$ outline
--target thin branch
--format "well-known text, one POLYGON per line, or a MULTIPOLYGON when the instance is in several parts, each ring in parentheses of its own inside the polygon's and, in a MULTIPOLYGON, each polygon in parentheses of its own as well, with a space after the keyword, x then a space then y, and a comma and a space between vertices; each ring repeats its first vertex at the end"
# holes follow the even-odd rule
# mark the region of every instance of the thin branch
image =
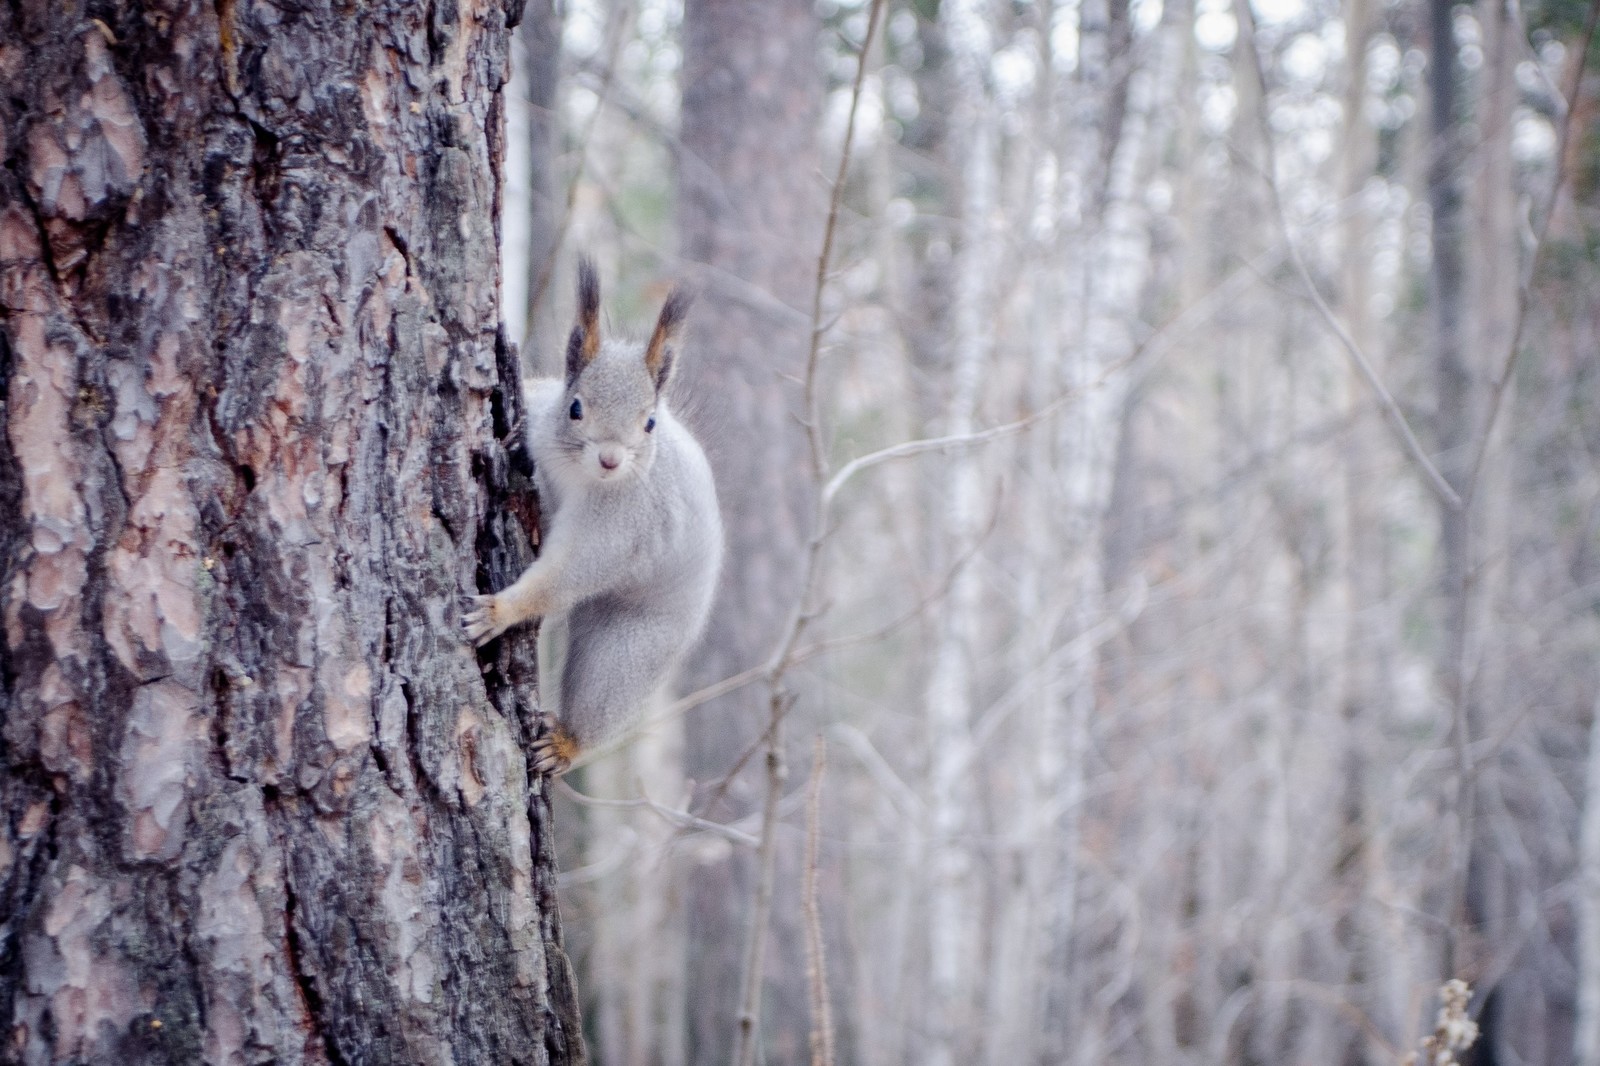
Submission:
MULTIPOLYGON (((1238 279, 1250 276, 1250 268, 1241 268, 1214 292, 1179 313, 1145 340, 1132 354, 1107 366, 1096 379, 1083 388, 1066 392, 1032 414, 1009 423, 969 433, 907 441, 851 459, 826 483, 822 495, 824 505, 829 508, 838 494, 855 476, 889 462, 935 452, 990 443, 1025 431, 1042 422, 1128 366, 1149 359, 1174 341, 1175 331, 1192 317, 1206 318, 1225 301, 1238 279)), ((659 725, 702 704, 718 698, 774 673, 784 641, 764 663, 750 668, 677 699, 647 723, 647 727, 659 725)), ((846 645, 860 643, 874 634, 863 634, 824 641, 795 650, 788 655, 787 662, 791 666, 846 645)), ((929 597, 905 615, 885 625, 876 633, 882 636, 907 623, 940 597, 929 597)), ((581 761, 586 762, 612 748, 606 748, 581 761)))
POLYGON ((771 698, 767 759, 767 787, 758 846, 760 859, 756 890, 742 975, 735 1061, 741 1066, 754 1066, 759 1036, 759 1024, 766 943, 776 877, 776 817, 787 773, 783 758, 781 724, 791 698, 775 686, 771 698))
MULTIPOLYGON (((898 616, 874 629, 819 641, 796 650, 789 658, 789 668, 801 665, 814 658, 848 647, 879 641, 918 618, 932 605, 948 594, 955 578, 977 553, 998 524, 1000 513, 997 499, 989 524, 983 532, 952 565, 937 588, 898 616)), ((647 723, 647 728, 660 724, 694 707, 751 683, 765 675, 768 668, 764 665, 739 673, 676 701, 647 723)), ((704 803, 704 810, 709 811, 715 807, 749 759, 768 741, 768 734, 764 731, 745 749, 732 766, 716 783, 704 803)))
POLYGON ((957 577, 976 556, 999 525, 1004 494, 1001 490, 996 496, 987 525, 950 565, 936 586, 910 607, 898 615, 872 629, 818 641, 799 649, 793 657, 794 664, 802 664, 813 658, 849 647, 878 642, 919 618, 932 606, 948 596, 957 577))
POLYGON ((1290 260, 1314 305, 1376 397, 1395 436, 1436 495, 1452 510, 1461 510, 1464 501, 1424 452, 1403 413, 1361 347, 1323 297, 1293 237, 1276 178, 1276 149, 1267 110, 1269 93, 1263 62, 1257 45, 1255 16, 1248 0, 1236 0, 1236 7, 1259 90, 1258 115, 1266 158, 1265 168, 1259 171, 1265 182, 1290 260))
POLYGON ((810 1041, 812 1066, 834 1066, 834 1038, 827 984, 826 961, 818 897, 818 884, 821 786, 826 765, 826 744, 820 733, 814 741, 812 774, 808 786, 806 844, 804 875, 804 908, 806 920, 808 972, 812 1014, 810 1041))
POLYGON ((764 677, 768 667, 763 663, 693 692, 675 701, 647 723, 647 727, 664 723, 700 705, 737 690, 764 677))
POLYGON ((904 782, 873 744, 868 736, 858 728, 841 722, 834 725, 831 731, 849 747, 885 793, 889 795, 901 814, 917 823, 925 815, 925 804, 917 792, 904 782))
POLYGON ((1567 178, 1567 159, 1573 116, 1578 102, 1582 78, 1600 19, 1600 0, 1591 0, 1580 45, 1574 58, 1569 81, 1563 97, 1564 111, 1556 150, 1555 174, 1547 203, 1534 236, 1534 245, 1525 270, 1519 281, 1517 306, 1512 333, 1501 371, 1495 380, 1485 422, 1464 489, 1464 496, 1469 501, 1475 496, 1482 467, 1488 451, 1505 395, 1519 359, 1519 350, 1531 299, 1532 286, 1546 246, 1546 237, 1567 178))
POLYGON ((639 850, 637 832, 630 827, 623 827, 611 852, 595 861, 573 869, 560 871, 557 878, 558 887, 567 890, 599 881, 623 869, 631 871, 638 869, 636 854, 639 850))
POLYGON ((768 730, 763 730, 746 748, 734 762, 731 767, 716 783, 704 803, 703 809, 708 812, 714 809, 726 793, 732 782, 754 754, 769 742, 769 731, 772 725, 769 721, 768 730))
POLYGON ((582 793, 562 779, 557 779, 559 788, 570 798, 581 805, 594 808, 628 810, 644 809, 650 811, 677 828, 706 832, 720 836, 742 846, 755 847, 760 842, 757 838, 732 826, 701 818, 684 811, 657 803, 641 791, 640 797, 633 799, 605 799, 582 793))
POLYGON ((986 745, 1013 710, 1022 705, 1024 699, 1042 687, 1061 664, 1078 656, 1087 655, 1127 629, 1142 613, 1147 603, 1148 587, 1142 580, 1132 587, 1117 610, 1102 617, 1091 627, 1049 653, 1044 660, 1015 680, 1010 688, 989 705, 972 731, 974 752, 979 751, 986 745))
POLYGON ((768 785, 760 840, 759 873, 742 980, 735 1060, 738 1066, 754 1066, 758 1041, 764 956, 776 863, 775 821, 786 771, 783 760, 783 720, 794 699, 783 684, 792 654, 811 614, 817 593, 820 552, 827 533, 827 498, 821 486, 828 471, 821 422, 821 408, 817 386, 817 369, 824 326, 822 308, 837 223, 853 142, 854 128, 872 47, 882 16, 883 0, 873 0, 858 62, 837 173, 834 183, 818 261, 811 313, 811 330, 804 385, 807 436, 817 491, 812 532, 806 551, 801 591, 768 669, 770 691, 767 766, 768 785))
POLYGON ((1136 352, 1105 367, 1097 377, 1085 387, 1068 390, 1037 411, 1023 418, 988 429, 945 436, 908 441, 857 457, 840 468, 827 483, 823 491, 824 500, 831 503, 841 489, 856 475, 890 461, 911 457, 929 452, 984 444, 1020 433, 1047 419, 1130 364, 1141 353, 1136 352))

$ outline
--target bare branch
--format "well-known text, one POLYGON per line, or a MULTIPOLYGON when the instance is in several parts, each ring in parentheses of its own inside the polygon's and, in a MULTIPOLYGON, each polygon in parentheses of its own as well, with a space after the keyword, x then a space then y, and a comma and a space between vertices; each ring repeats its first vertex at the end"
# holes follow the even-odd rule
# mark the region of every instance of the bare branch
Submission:
POLYGON ((1137 352, 1107 366, 1085 389, 1070 389, 1032 414, 1017 420, 984 430, 908 441, 857 457, 844 465, 828 482, 823 491, 823 498, 831 503, 841 489, 856 475, 890 461, 911 457, 929 452, 982 445, 1020 433, 1056 414, 1090 389, 1098 387, 1137 357, 1137 352))
POLYGON ((640 797, 633 799, 604 799, 580 792, 564 779, 557 779, 559 787, 564 795, 583 806, 604 809, 632 810, 641 809, 650 811, 677 828, 712 833, 742 846, 755 847, 759 842, 757 838, 732 826, 698 817, 685 811, 665 806, 653 800, 641 790, 640 797))
POLYGON ((830 730, 849 747, 879 785, 892 799, 903 815, 919 820, 923 816, 925 805, 917 792, 903 781, 873 744, 868 736, 858 728, 844 723, 836 723, 830 730))
POLYGON ((834 1039, 827 985, 826 962, 817 891, 819 858, 821 786, 826 765, 826 744, 820 733, 814 740, 813 767, 808 787, 806 849, 804 876, 804 906, 807 929, 807 952, 812 1015, 812 1025, 810 1041, 812 1066, 832 1066, 834 1059, 834 1039))
POLYGON ((1277 183, 1275 142, 1267 112, 1268 88, 1264 68, 1256 41, 1256 26, 1253 10, 1247 0, 1237 0, 1235 7, 1257 81, 1258 93, 1258 118, 1267 159, 1265 167, 1257 169, 1267 186, 1289 258, 1314 305, 1378 400, 1390 426, 1405 451, 1436 495, 1453 510, 1461 510, 1464 501, 1425 453, 1401 410, 1361 347, 1323 297, 1310 272, 1293 237, 1277 183))
POLYGON ((1581 42, 1572 61, 1569 82, 1563 97, 1564 109, 1555 156, 1555 175, 1545 209, 1539 221, 1527 267, 1519 281, 1516 312, 1508 349, 1490 395, 1490 405, 1464 488, 1464 496, 1469 501, 1474 497, 1504 398, 1518 361, 1521 341, 1530 305, 1532 286, 1546 246, 1546 238, 1568 176, 1566 165, 1573 117, 1579 98, 1582 78, 1600 19, 1600 0, 1591 0, 1581 42))

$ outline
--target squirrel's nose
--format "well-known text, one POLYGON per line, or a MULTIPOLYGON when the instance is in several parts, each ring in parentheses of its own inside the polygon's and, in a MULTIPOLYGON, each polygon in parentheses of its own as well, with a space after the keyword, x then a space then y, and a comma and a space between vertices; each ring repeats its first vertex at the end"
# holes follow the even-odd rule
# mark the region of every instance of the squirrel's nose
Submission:
POLYGON ((608 470, 614 470, 620 465, 621 459, 621 455, 616 452, 608 450, 603 450, 599 453, 598 460, 603 469, 608 470))

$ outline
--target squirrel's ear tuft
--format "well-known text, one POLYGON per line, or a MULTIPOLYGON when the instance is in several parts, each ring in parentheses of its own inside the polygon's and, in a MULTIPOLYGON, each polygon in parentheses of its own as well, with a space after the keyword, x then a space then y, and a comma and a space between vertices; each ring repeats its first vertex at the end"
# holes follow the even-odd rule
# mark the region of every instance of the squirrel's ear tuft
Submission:
POLYGON ((670 378, 674 362, 676 345, 693 298, 692 293, 680 286, 673 289, 663 307, 645 352, 645 365, 654 380, 658 393, 670 378))
POLYGON ((599 280, 592 261, 586 256, 579 258, 577 282, 577 320, 569 339, 567 355, 567 381, 569 386, 598 353, 600 342, 599 311, 599 280))

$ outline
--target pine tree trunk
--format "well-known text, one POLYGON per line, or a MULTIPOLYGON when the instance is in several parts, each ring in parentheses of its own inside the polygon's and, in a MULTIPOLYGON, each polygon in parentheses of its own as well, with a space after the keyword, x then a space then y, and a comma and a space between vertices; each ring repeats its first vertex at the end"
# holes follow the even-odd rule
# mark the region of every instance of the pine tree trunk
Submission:
MULTIPOLYGON (((817 18, 810 0, 689 0, 684 9, 683 100, 678 202, 681 247, 702 291, 692 327, 693 354, 684 359, 682 391, 704 415, 700 425, 722 501, 728 548, 720 589, 701 647, 686 663, 682 685, 689 691, 739 673, 769 657, 798 595, 810 483, 799 381, 805 373, 809 312, 824 215, 815 136, 822 89, 816 63, 817 18)), ((694 866, 687 894, 688 1059, 697 1063, 732 1062, 740 989, 741 945, 746 941, 755 872, 750 855, 738 852, 694 866)), ((685 725, 685 769, 692 780, 709 787, 730 771, 767 724, 766 691, 756 686, 709 703, 692 712, 685 725)), ((803 970, 774 964, 761 1018, 771 1060, 788 1061, 805 1047, 809 1023, 803 970)), ((787 894, 799 883, 797 849, 781 849, 771 957, 794 960, 803 952, 797 901, 787 894)), ((725 821, 749 813, 761 794, 739 780, 706 816, 725 821)))
POLYGON ((583 1058, 573 989, 560 943, 545 787, 525 772, 538 709, 532 633, 512 636, 482 662, 457 636, 460 592, 507 583, 528 557, 525 478, 498 442, 517 415, 515 354, 499 333, 496 254, 502 91, 514 5, 218 1, 141 5, 7 4, 0 15, 0 393, 0 608, 5 640, 0 761, 0 1060, 33 1063, 569 1063, 583 1058))

